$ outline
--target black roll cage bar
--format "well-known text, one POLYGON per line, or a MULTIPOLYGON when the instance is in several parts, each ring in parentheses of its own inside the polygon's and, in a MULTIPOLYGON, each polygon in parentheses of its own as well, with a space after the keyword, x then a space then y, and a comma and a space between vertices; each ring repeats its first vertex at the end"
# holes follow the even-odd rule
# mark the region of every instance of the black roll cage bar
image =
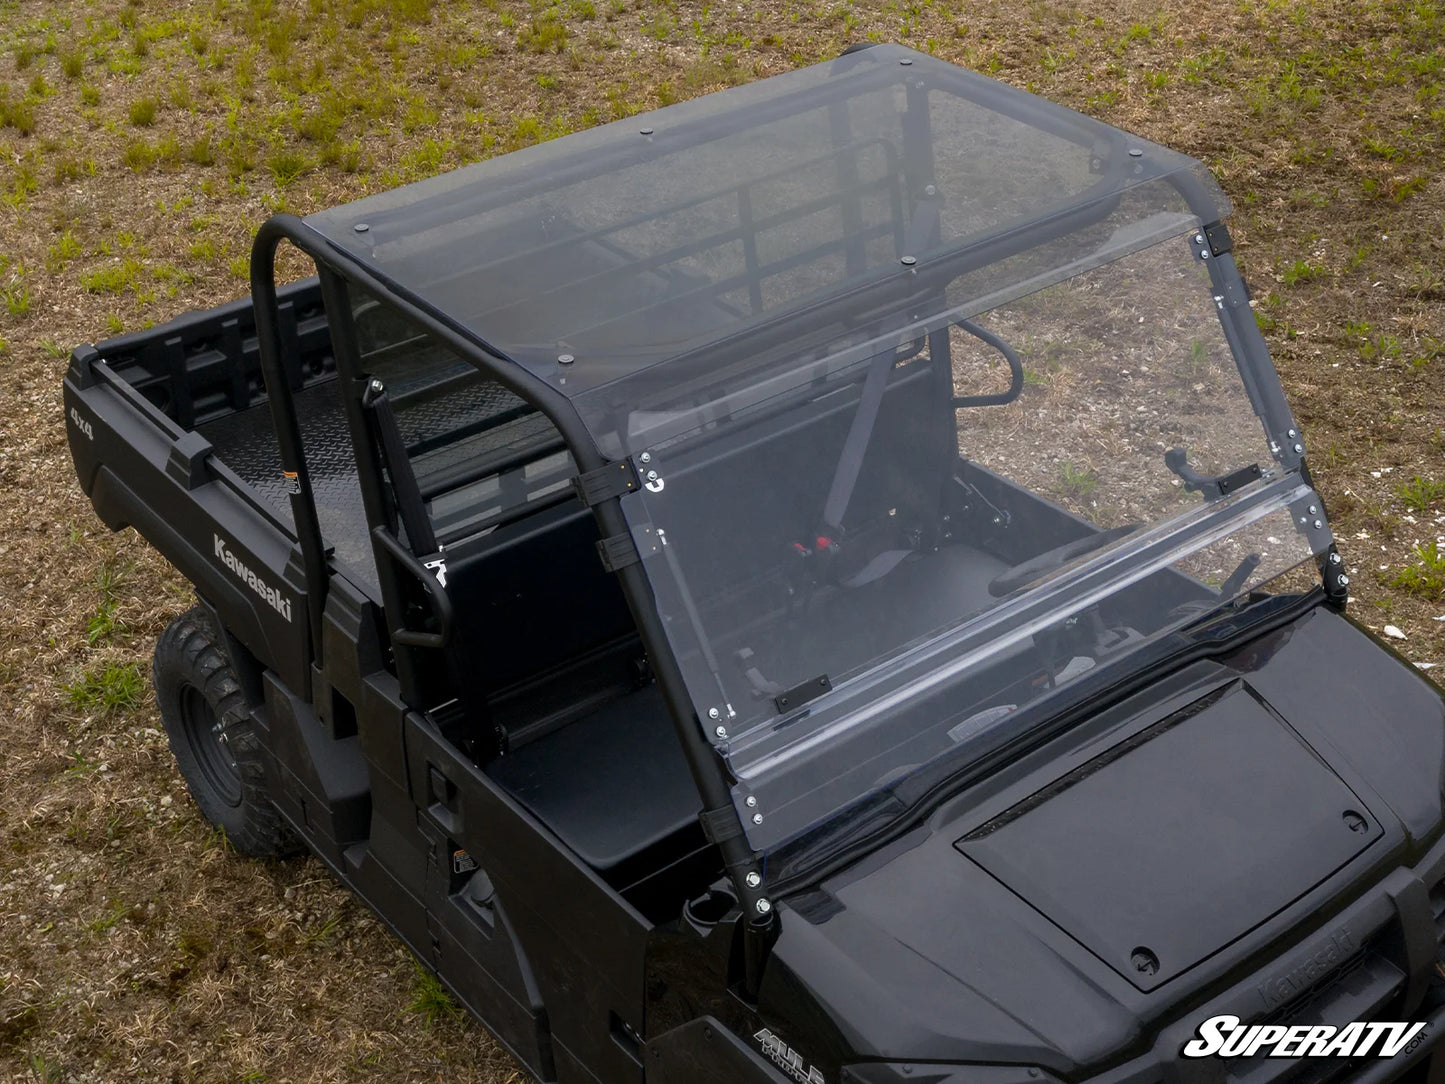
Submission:
MULTIPOLYGON (((387 280, 294 215, 282 213, 262 223, 253 244, 250 273, 260 359, 284 469, 297 477, 291 500, 302 566, 308 579, 307 608, 313 652, 320 658, 323 614, 328 585, 327 560, 281 345, 274 255, 284 239, 314 260, 319 270, 338 355, 353 341, 349 321, 333 303, 345 301, 344 283, 351 282, 375 294, 479 369, 544 414, 558 429, 581 474, 609 466, 572 400, 521 365, 514 363, 419 298, 387 280)), ((701 818, 708 838, 717 844, 745 917, 745 982, 752 985, 777 931, 759 854, 753 853, 733 802, 725 762, 704 737, 680 668, 668 644, 650 584, 639 561, 615 570, 676 729, 702 804, 701 818)), ((1207 261, 1218 310, 1254 407, 1278 460, 1286 467, 1302 465, 1302 448, 1293 443, 1292 418, 1280 390, 1250 372, 1268 359, 1267 350, 1247 304, 1227 246, 1207 261)), ((807 326, 856 304, 862 288, 882 285, 885 295, 917 296, 920 279, 948 280, 1025 239, 1007 234, 983 238, 947 252, 924 254, 913 270, 911 289, 886 268, 824 303, 772 315, 681 361, 693 361, 751 339, 771 339, 801 318, 807 326)), ((1111 175, 1124 168, 1146 169, 1174 186, 1203 223, 1215 207, 1199 179, 1188 171, 1151 169, 1148 159, 1126 154, 1123 134, 1113 134, 1111 175)), ((1067 132, 1057 117, 979 80, 979 102, 1080 142, 1113 130, 1086 124, 1067 132)), ((592 509, 603 539, 630 532, 617 497, 593 503, 592 509)), ((1040 224, 1050 236, 1059 236, 1092 207, 1058 208, 1040 224)), ((363 479, 363 494, 374 522, 376 494, 363 479)), ((1223 232, 1218 222, 1205 222, 1204 237, 1223 232)), ((371 485, 381 485, 373 463, 371 485)))
MULTIPOLYGON (((297 418, 282 357, 277 311, 275 253, 284 239, 313 259, 326 280, 326 272, 370 290, 487 374, 545 414, 558 428, 581 473, 607 465, 571 401, 533 374, 479 347, 471 337, 337 250, 294 215, 280 213, 263 223, 252 246, 251 279, 260 359, 284 471, 295 472, 298 483, 290 498, 303 566, 308 580, 307 605, 313 651, 319 654, 323 613, 328 583, 326 558, 297 418)), ((702 803, 702 817, 710 838, 717 843, 744 914, 751 948, 745 954, 753 978, 775 927, 775 915, 766 894, 759 857, 751 850, 731 798, 721 761, 701 734, 681 672, 669 651, 650 586, 640 564, 634 563, 616 572, 678 734, 702 803)), ((617 499, 598 502, 592 509, 603 538, 629 530, 617 499)))

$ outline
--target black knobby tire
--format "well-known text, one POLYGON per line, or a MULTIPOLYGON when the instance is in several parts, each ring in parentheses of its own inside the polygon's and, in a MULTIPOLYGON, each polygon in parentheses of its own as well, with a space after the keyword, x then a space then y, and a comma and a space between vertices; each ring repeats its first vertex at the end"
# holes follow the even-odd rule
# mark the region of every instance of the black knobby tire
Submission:
POLYGON ((159 637, 154 651, 153 676, 161 718, 172 750, 194 801, 207 820, 222 829, 238 853, 253 856, 281 856, 302 850, 300 841, 282 820, 272 800, 271 781, 252 717, 233 669, 203 610, 197 606, 174 620, 159 637))

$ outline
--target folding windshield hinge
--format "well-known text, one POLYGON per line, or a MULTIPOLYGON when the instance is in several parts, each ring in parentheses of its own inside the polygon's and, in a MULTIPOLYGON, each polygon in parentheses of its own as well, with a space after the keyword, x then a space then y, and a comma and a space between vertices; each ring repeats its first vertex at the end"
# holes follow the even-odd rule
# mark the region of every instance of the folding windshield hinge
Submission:
POLYGON ((616 572, 659 552, 666 543, 664 533, 648 523, 625 532, 602 539, 597 542, 597 547, 604 569, 609 572, 616 572))
POLYGON ((1348 600, 1349 577, 1345 572, 1343 560, 1332 540, 1325 551, 1317 559, 1327 600, 1331 606, 1343 610, 1348 600))
POLYGON ((609 463, 590 471, 579 473, 572 481, 582 503, 590 508, 622 495, 637 491, 641 484, 635 467, 630 457, 609 463))

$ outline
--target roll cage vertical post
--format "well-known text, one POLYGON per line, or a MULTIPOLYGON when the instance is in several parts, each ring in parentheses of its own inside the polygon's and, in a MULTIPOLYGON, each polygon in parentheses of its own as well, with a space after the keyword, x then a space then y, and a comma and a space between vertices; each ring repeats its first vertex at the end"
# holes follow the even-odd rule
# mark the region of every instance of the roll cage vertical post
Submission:
POLYGON ((320 662, 322 647, 322 616, 328 585, 326 557, 289 380, 285 369, 279 327, 274 261, 276 250, 283 238, 295 241, 301 220, 283 214, 262 224, 254 241, 251 255, 250 274, 260 365, 267 392, 283 471, 295 481, 290 490, 290 503, 307 584, 308 625, 313 659, 320 662))
MULTIPOLYGON (((297 484, 291 499, 308 587, 308 614, 314 651, 319 653, 327 564, 289 382, 282 361, 274 267, 275 250, 284 238, 313 259, 326 280, 328 272, 369 289, 485 373, 538 409, 557 426, 581 474, 608 466, 570 400, 529 372, 480 347, 474 338, 385 281, 290 214, 277 214, 262 224, 252 248, 251 279, 261 366, 271 404, 284 470, 295 473, 297 484)), ((701 816, 708 835, 719 848, 744 916, 744 929, 751 947, 744 957, 759 960, 776 923, 757 855, 752 851, 733 803, 722 763, 703 735, 677 662, 668 645, 650 585, 640 564, 634 563, 616 572, 671 716, 702 803, 701 816)), ((612 496, 591 507, 603 539, 629 531, 618 497, 612 496)), ((328 321, 350 323, 350 312, 332 312, 328 306, 328 321)), ((342 296, 333 283, 327 292, 328 301, 342 296)), ((341 345, 354 342, 350 328, 342 333, 341 345)))

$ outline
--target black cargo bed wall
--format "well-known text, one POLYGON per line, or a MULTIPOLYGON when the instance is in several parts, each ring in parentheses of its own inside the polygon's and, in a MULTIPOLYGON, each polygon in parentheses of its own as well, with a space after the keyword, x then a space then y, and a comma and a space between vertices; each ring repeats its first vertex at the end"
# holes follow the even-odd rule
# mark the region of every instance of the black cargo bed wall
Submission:
MULTIPOLYGON (((187 430, 267 401, 257 347, 253 304, 247 297, 212 310, 188 314, 162 326, 100 342, 95 348, 108 365, 168 417, 187 430)), ((335 376, 330 335, 316 277, 290 284, 278 291, 285 368, 293 391, 335 376)))

